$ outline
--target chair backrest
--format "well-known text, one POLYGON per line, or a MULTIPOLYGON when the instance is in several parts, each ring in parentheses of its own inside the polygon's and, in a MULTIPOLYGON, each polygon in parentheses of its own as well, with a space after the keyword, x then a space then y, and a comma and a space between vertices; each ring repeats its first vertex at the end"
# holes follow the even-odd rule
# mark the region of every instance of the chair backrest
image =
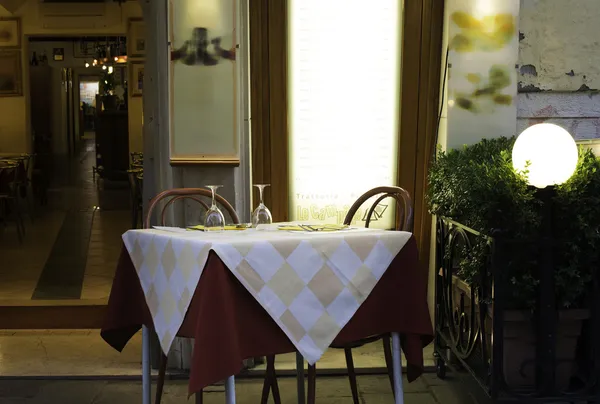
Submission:
POLYGON ((142 171, 141 169, 129 169, 127 172, 128 176, 128 180, 130 189, 130 194, 133 201, 135 201, 140 195, 140 191, 137 178, 138 176, 142 171))
MULTIPOLYGON (((148 212, 144 224, 144 228, 151 228, 151 223, 150 223, 153 212, 158 203, 162 201, 166 201, 163 207, 160 215, 161 221, 161 225, 165 225, 166 210, 171 204, 179 200, 189 199, 198 203, 208 211, 210 205, 200 198, 204 197, 212 200, 212 194, 209 189, 201 188, 176 188, 161 192, 150 201, 148 212)), ((230 216, 234 224, 239 224, 239 219, 237 214, 231 204, 224 198, 217 194, 215 199, 218 205, 221 205, 230 216)))
POLYGON ((27 160, 25 167, 26 177, 28 181, 31 181, 32 179, 33 170, 35 165, 36 157, 37 157, 35 153, 31 154, 26 154, 27 160))
POLYGON ((20 169, 21 165, 17 162, 12 161, 8 160, 0 160, 0 194, 15 197, 18 189, 17 185, 19 180, 20 169))
POLYGON ((396 230, 407 231, 412 232, 413 228, 413 210, 412 199, 407 191, 402 188, 393 186, 381 186, 369 190, 359 197, 349 210, 344 221, 344 225, 350 225, 354 217, 363 204, 372 198, 377 197, 375 201, 370 207, 365 217, 365 227, 369 227, 373 214, 380 202, 387 198, 393 198, 396 202, 396 230))

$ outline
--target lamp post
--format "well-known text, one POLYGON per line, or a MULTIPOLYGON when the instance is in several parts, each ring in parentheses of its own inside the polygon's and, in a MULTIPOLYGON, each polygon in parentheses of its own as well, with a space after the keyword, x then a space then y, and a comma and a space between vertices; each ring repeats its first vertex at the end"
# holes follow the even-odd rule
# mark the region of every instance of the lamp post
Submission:
POLYGON ((544 395, 550 395, 555 389, 556 354, 555 349, 555 341, 557 318, 557 314, 554 278, 553 247, 554 242, 552 221, 553 211, 552 205, 555 194, 555 186, 562 184, 570 178, 576 170, 578 159, 578 148, 572 136, 565 129, 553 124, 543 123, 529 127, 521 133, 514 144, 512 154, 513 166, 517 172, 524 173, 530 185, 538 188, 537 195, 543 204, 540 242, 541 258, 539 268, 539 276, 540 280, 537 310, 538 330, 536 362, 536 378, 539 391, 544 395))

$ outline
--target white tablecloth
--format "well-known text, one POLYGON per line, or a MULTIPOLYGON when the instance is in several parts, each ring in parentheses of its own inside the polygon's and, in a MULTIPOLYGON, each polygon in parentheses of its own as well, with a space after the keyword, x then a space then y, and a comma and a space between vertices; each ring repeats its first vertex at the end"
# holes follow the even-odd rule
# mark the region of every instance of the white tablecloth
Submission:
POLYGON ((330 344, 369 295, 394 258, 410 238, 412 233, 391 231, 357 229, 334 232, 298 232, 249 230, 204 233, 198 231, 178 232, 151 229, 127 231, 122 237, 139 277, 162 349, 167 353, 183 321, 210 251, 214 251, 229 269, 277 323, 311 365, 319 360, 330 344))

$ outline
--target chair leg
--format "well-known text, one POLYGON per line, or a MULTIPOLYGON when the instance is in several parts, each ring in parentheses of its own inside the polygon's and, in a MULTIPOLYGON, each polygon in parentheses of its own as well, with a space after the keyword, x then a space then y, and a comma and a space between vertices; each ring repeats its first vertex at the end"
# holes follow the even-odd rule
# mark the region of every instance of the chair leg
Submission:
POLYGON ((316 365, 309 365, 308 368, 308 379, 307 400, 307 404, 315 404, 316 400, 316 365))
POLYGON ((395 393, 394 390, 393 367, 392 354, 391 343, 391 339, 389 335, 386 335, 382 340, 383 344, 385 360, 387 371, 391 386, 393 395, 395 393))
POLYGON ((357 380, 353 361, 352 350, 351 348, 345 348, 344 350, 345 354, 346 362, 350 384, 352 394, 353 402, 355 404, 359 404, 359 398, 358 393, 357 380))
POLYGON ((14 216, 18 237, 19 243, 22 243, 25 233, 25 229, 21 214, 20 212, 18 200, 12 197, 12 199, 7 200, 11 202, 8 207, 11 211, 10 214, 14 216))
POLYGON ((271 356, 267 358, 268 367, 270 364, 271 372, 270 377, 271 381, 270 383, 271 389, 273 393, 273 397, 275 404, 281 404, 280 392, 279 391, 278 382, 276 374, 275 363, 275 356, 271 356))
POLYGON ((263 382, 263 387, 260 404, 267 404, 269 396, 271 384, 271 378, 270 380, 271 375, 270 368, 270 362, 267 362, 266 374, 265 375, 263 382))
POLYGON ((267 366, 266 373, 263 384, 263 388, 261 398, 261 404, 267 404, 270 392, 272 389, 275 404, 281 404, 280 392, 279 391, 275 368, 275 356, 273 355, 267 357, 267 366))
MULTIPOLYGON (((168 360, 167 356, 163 353, 161 353, 161 356, 159 369, 159 373, 157 381, 156 393, 155 400, 155 404, 160 404, 161 402, 163 391, 165 381, 167 365, 168 360)), ((199 392, 200 396, 203 394, 199 392)))
POLYGON ((195 404, 203 404, 203 390, 198 391, 200 392, 195 393, 195 404))

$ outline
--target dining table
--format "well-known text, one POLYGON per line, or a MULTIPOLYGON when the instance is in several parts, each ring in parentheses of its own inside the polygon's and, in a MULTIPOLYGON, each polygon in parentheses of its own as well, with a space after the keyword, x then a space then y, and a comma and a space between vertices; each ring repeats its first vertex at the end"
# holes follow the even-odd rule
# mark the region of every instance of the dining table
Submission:
POLYGON ((212 384, 225 380, 226 403, 235 404, 235 376, 243 369, 243 361, 248 358, 296 352, 312 365, 319 360, 331 345, 339 346, 368 337, 392 333, 392 341, 395 403, 403 403, 401 351, 405 355, 408 382, 417 379, 423 372, 423 348, 433 340, 433 331, 427 301, 427 272, 419 265, 417 246, 414 235, 408 232, 347 227, 334 231, 318 231, 326 228, 294 228, 287 224, 273 224, 253 229, 213 232, 167 227, 131 230, 123 234, 123 247, 116 270, 101 336, 110 345, 120 352, 141 327, 143 333, 142 352, 143 404, 150 404, 150 331, 156 333, 162 351, 167 355, 176 336, 194 338, 188 391, 191 395, 212 384))

